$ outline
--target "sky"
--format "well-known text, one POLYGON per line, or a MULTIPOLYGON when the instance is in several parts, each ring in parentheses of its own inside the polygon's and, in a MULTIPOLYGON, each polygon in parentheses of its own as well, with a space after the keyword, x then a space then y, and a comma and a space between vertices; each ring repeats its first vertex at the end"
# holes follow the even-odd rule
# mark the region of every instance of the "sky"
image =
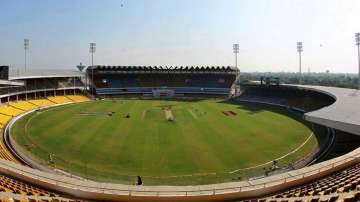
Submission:
POLYGON ((105 65, 160 65, 167 66, 216 65, 223 66, 234 65, 233 43, 239 43, 238 66, 242 72, 298 72, 298 54, 296 50, 296 41, 302 41, 304 48, 302 55, 303 71, 322 72, 329 70, 333 72, 354 73, 358 71, 355 41, 355 33, 360 31, 360 0, 59 0, 0 0, 0 65, 9 65, 13 68, 24 68, 23 38, 30 38, 30 49, 28 53, 28 68, 39 69, 71 69, 81 62, 86 65, 91 65, 91 57, 89 53, 89 43, 95 41, 97 48, 94 58, 94 64, 105 65))

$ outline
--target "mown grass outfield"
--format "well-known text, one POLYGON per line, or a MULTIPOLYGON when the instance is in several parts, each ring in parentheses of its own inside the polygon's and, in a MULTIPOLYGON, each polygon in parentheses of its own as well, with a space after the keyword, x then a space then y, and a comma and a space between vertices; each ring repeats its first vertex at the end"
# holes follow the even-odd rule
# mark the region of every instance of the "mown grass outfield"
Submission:
POLYGON ((263 167, 270 167, 272 163, 252 169, 246 169, 231 173, 235 170, 254 166, 268 162, 283 156, 299 147, 308 139, 307 143, 295 152, 279 160, 279 164, 286 164, 300 159, 307 155, 316 147, 317 143, 313 135, 310 139, 311 130, 284 110, 252 105, 241 105, 219 100, 185 101, 141 100, 111 100, 68 105, 39 111, 27 115, 15 123, 11 130, 11 135, 27 154, 45 164, 66 170, 81 176, 98 180, 133 184, 136 175, 142 176, 146 185, 164 184, 175 185, 212 183, 242 179, 249 176, 264 173, 263 167), (53 154, 53 165, 49 161, 49 154, 53 154), (114 112, 111 116, 107 114, 114 112))

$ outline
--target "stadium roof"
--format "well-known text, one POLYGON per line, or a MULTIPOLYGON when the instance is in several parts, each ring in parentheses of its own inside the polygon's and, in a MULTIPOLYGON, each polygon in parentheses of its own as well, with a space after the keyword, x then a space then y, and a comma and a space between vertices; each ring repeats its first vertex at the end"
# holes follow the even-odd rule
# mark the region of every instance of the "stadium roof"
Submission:
POLYGON ((0 85, 10 86, 8 85, 17 86, 23 86, 24 84, 24 82, 22 81, 14 81, 4 80, 0 80, 0 85))
POLYGON ((113 66, 97 65, 95 66, 90 66, 89 65, 88 70, 94 69, 95 70, 109 70, 128 71, 236 71, 237 69, 236 67, 228 66, 113 66))
POLYGON ((23 79, 40 78, 51 78, 70 77, 79 77, 83 75, 83 73, 77 70, 67 69, 29 69, 25 71, 24 69, 19 69, 9 68, 9 80, 19 80, 23 79))
POLYGON ((353 89, 337 88, 333 87, 311 86, 298 86, 301 88, 310 89, 328 94, 336 99, 335 103, 328 106, 315 111, 311 112, 305 114, 305 119, 312 122, 320 124, 343 131, 355 134, 360 135, 360 106, 359 108, 360 100, 360 91, 353 89))

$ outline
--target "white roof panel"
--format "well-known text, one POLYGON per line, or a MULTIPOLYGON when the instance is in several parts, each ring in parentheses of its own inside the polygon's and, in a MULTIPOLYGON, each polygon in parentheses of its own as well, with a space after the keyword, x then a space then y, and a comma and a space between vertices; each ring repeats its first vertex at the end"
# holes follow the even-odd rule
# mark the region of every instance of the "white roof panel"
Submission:
POLYGON ((83 73, 75 69, 29 69, 25 71, 24 69, 18 69, 10 68, 9 71, 9 79, 12 80, 17 80, 35 78, 46 78, 65 77, 79 77, 83 75, 83 73))
POLYGON ((315 111, 309 112, 305 114, 306 120, 340 130, 351 133, 355 134, 360 135, 360 91, 355 89, 338 88, 334 87, 312 86, 298 86, 300 87, 315 90, 329 94, 336 98, 336 101, 332 104, 328 106, 315 111))

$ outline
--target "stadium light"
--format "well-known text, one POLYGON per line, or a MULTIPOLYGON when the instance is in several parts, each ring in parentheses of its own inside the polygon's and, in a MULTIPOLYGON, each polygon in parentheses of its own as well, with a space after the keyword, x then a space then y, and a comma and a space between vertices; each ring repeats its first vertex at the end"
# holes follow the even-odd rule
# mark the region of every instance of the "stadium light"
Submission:
POLYGON ((95 51, 96 53, 96 43, 90 43, 90 48, 89 50, 91 54, 92 66, 91 64, 92 69, 91 67, 92 73, 92 86, 91 90, 93 96, 94 94, 94 67, 93 69, 94 63, 94 56, 93 58, 95 51))
POLYGON ((29 39, 24 39, 24 68, 26 72, 27 66, 27 51, 29 50, 30 44, 29 39))
POLYGON ((360 33, 355 33, 355 38, 358 51, 358 88, 360 91, 360 33))
POLYGON ((235 67, 238 68, 237 65, 237 56, 239 52, 239 44, 233 44, 233 52, 235 55, 235 67))
POLYGON ((302 67, 301 54, 303 51, 303 46, 302 42, 297 42, 297 51, 299 54, 299 84, 302 84, 302 67))
MULTIPOLYGON (((239 44, 233 44, 233 52, 235 56, 235 66, 237 73, 236 78, 234 83, 240 83, 240 71, 237 64, 237 58, 239 51, 239 44)), ((236 93, 236 87, 235 89, 235 95, 236 93)))

